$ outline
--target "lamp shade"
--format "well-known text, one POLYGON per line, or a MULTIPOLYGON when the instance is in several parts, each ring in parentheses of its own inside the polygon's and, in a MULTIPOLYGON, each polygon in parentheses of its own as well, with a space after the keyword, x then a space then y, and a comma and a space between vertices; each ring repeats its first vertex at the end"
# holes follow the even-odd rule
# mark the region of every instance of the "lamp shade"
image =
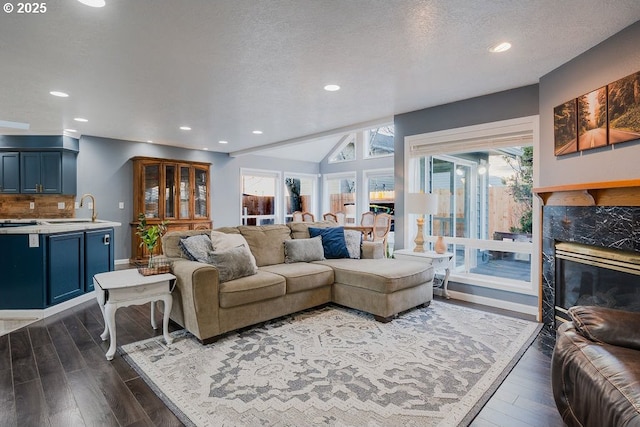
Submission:
POLYGON ((433 215, 438 212, 438 198, 437 194, 427 193, 408 193, 406 203, 407 213, 416 214, 424 214, 433 215))

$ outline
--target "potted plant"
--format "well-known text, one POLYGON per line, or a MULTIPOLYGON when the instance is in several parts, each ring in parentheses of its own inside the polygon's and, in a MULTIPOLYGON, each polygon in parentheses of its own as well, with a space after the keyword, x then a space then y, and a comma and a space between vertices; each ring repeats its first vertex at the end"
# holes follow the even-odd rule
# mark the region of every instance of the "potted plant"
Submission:
POLYGON ((141 241, 140 246, 145 246, 149 253, 148 267, 153 268, 153 255, 158 242, 162 235, 166 232, 166 227, 169 221, 163 221, 159 224, 155 225, 148 225, 144 214, 140 213, 138 216, 139 225, 138 223, 136 234, 140 237, 141 241))

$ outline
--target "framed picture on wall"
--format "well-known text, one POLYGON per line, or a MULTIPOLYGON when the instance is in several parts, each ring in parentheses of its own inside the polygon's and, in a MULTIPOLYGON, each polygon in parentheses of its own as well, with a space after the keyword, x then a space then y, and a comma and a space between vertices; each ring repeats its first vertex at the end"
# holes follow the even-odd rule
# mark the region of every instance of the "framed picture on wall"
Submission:
POLYGON ((605 146, 607 145, 607 90, 606 86, 577 98, 578 132, 578 149, 582 151, 605 146))
POLYGON ((608 85, 608 103, 609 125, 609 143, 612 144, 640 139, 640 72, 630 75, 608 85))
POLYGON ((557 156, 577 152, 577 129, 576 98, 554 107, 554 154, 557 156))

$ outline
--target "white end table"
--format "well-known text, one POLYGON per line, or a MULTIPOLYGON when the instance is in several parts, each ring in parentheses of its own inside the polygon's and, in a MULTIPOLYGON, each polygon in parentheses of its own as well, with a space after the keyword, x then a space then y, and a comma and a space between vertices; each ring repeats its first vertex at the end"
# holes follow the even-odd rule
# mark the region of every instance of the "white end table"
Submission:
MULTIPOLYGON (((444 277, 441 285, 446 299, 451 299, 448 290, 448 285, 451 261, 453 258, 454 253, 447 252, 440 254, 432 251, 422 252, 415 252, 410 249, 402 249, 394 251, 394 257, 397 259, 422 262, 427 262, 434 267, 435 271, 440 270, 444 270, 444 277)), ((434 287, 440 287, 435 285, 435 279, 434 282, 434 287)))
POLYGON ((106 360, 112 360, 115 354, 116 346, 116 332, 115 313, 118 308, 133 305, 139 305, 151 302, 151 324, 153 328, 157 329, 155 318, 155 301, 162 300, 164 304, 163 327, 163 335, 167 344, 171 344, 172 340, 168 333, 168 325, 172 302, 171 292, 175 283, 176 276, 169 273, 145 276, 141 274, 135 269, 127 269, 96 274, 93 279, 97 299, 104 318, 105 328, 101 336, 102 340, 110 339, 110 346, 106 354, 106 360))

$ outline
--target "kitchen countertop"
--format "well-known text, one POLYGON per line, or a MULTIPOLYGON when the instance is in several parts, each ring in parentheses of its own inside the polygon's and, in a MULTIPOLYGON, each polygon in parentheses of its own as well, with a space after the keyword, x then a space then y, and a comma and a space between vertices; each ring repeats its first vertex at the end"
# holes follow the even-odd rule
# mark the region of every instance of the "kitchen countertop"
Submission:
POLYGON ((40 218, 38 219, 0 219, 0 234, 49 234, 105 228, 121 226, 122 223, 105 220, 96 219, 95 223, 88 218, 64 218, 52 219, 40 218), (5 225, 10 224, 10 226, 5 225))

